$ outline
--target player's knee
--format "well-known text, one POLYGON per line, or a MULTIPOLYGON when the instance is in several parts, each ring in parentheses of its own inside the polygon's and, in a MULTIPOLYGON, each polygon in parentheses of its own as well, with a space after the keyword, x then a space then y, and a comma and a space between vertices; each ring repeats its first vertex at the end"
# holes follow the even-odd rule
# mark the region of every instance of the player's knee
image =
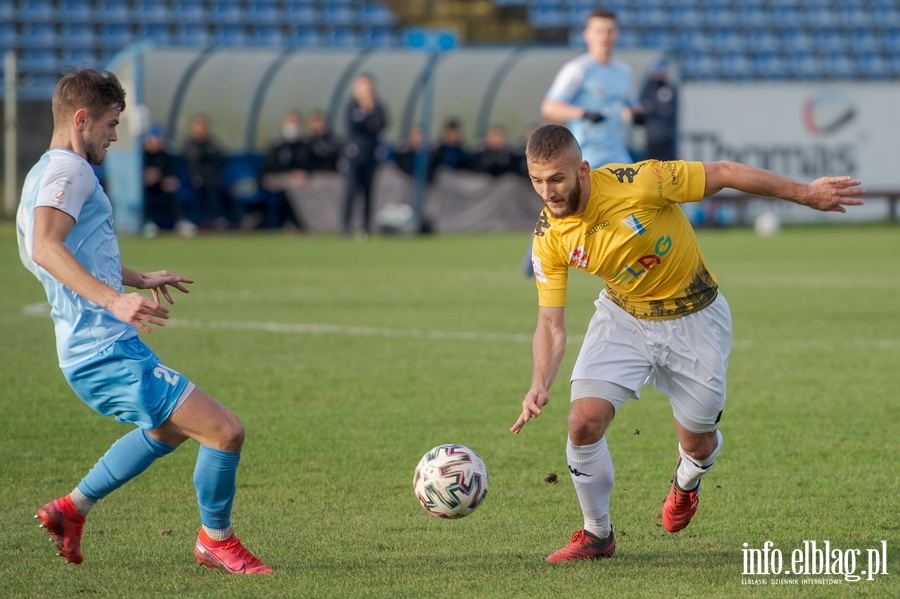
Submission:
POLYGON ((241 449, 244 441, 245 435, 244 427, 237 416, 229 413, 228 417, 223 419, 217 433, 216 441, 219 449, 227 451, 237 451, 241 449))
POLYGON ((569 416, 569 436, 575 446, 595 444, 604 434, 615 413, 611 405, 603 400, 592 398, 573 401, 569 416))
POLYGON ((692 433, 686 436, 686 438, 680 440, 681 445, 685 453, 698 460, 704 460, 708 458, 718 449, 719 441, 719 436, 715 430, 707 433, 692 433))

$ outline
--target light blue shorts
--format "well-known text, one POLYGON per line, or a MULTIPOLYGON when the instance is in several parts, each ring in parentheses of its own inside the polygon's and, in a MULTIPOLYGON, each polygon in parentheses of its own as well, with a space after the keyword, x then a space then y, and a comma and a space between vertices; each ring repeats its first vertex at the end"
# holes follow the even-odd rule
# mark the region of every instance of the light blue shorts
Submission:
POLYGON ((136 336, 118 341, 92 358, 73 366, 62 369, 66 379, 78 396, 92 409, 105 416, 115 416, 117 421, 135 424, 145 430, 155 429, 164 423, 194 389, 194 384, 183 375, 163 365, 157 355, 136 336))

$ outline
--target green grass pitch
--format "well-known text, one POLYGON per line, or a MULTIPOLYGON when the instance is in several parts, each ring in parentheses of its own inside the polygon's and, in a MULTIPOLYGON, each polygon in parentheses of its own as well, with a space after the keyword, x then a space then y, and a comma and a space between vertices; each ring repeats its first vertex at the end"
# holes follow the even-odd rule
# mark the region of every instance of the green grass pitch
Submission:
POLYGON ((71 567, 58 557, 32 517, 39 505, 68 491, 127 427, 89 411, 68 388, 56 364, 52 326, 41 287, 19 264, 13 226, 0 223, 0 380, 4 381, 0 409, 0 597, 376 597, 811 597, 900 596, 900 468, 900 406, 897 379, 900 345, 900 228, 890 225, 791 227, 766 240, 745 229, 699 231, 700 242, 730 304, 735 324, 728 401, 722 423, 726 444, 715 469, 705 480, 698 513, 688 529, 674 536, 663 532, 657 517, 675 465, 676 444, 668 402, 651 388, 621 411, 607 435, 617 474, 611 516, 618 535, 614 559, 553 567, 542 560, 581 526, 580 512, 565 465, 567 379, 601 281, 573 271, 568 319, 569 349, 546 411, 517 437, 508 432, 529 384, 537 293, 520 271, 528 233, 355 240, 275 234, 121 239, 123 261, 137 270, 168 269, 197 279, 188 296, 178 295, 169 326, 142 337, 171 365, 240 415, 247 431, 234 511, 235 529, 250 549, 278 570, 272 577, 233 577, 196 566, 191 552, 199 521, 191 478, 197 445, 191 441, 95 507, 84 530, 85 564, 71 567), (432 518, 417 504, 411 486, 414 466, 425 451, 446 441, 469 445, 485 459, 490 475, 490 493, 478 512, 457 522, 432 518), (829 585, 798 582, 823 576, 745 576, 742 549, 772 542, 786 557, 808 540, 862 553, 887 541, 887 576, 829 585))

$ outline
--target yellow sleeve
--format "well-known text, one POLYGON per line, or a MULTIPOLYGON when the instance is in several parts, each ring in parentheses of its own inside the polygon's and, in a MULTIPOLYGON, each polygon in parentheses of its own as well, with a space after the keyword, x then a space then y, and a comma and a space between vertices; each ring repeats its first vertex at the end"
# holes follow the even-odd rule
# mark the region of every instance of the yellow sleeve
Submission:
POLYGON ((671 191, 667 196, 680 203, 695 202, 701 201, 704 197, 706 182, 705 168, 701 162, 673 161, 659 164, 672 176, 663 178, 663 186, 669 186, 671 191))
POLYGON ((559 263, 559 259, 554 261, 552 247, 554 239, 549 236, 545 237, 535 237, 532 246, 532 262, 538 294, 538 305, 544 307, 564 307, 567 299, 567 287, 568 265, 559 263))

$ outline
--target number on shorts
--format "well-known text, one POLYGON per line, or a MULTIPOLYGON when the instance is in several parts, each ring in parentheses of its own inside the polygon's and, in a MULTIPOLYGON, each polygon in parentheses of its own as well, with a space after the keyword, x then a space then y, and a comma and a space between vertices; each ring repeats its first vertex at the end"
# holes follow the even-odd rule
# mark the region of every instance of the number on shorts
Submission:
POLYGON ((156 378, 160 378, 165 380, 169 384, 174 386, 179 381, 179 375, 175 372, 168 368, 162 365, 157 365, 154 369, 153 373, 156 378))

